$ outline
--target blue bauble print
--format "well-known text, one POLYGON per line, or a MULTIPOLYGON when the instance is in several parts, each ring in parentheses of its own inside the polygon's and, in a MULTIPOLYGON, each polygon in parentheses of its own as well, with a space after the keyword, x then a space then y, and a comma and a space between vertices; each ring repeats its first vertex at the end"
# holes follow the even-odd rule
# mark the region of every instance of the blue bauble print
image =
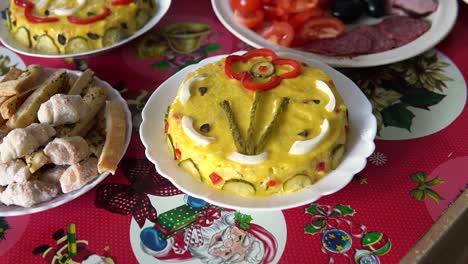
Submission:
POLYGON ((323 235, 322 240, 322 244, 324 248, 331 252, 336 253, 344 253, 350 249, 352 245, 352 239, 350 235, 344 231, 339 229, 333 229, 326 231, 323 235))

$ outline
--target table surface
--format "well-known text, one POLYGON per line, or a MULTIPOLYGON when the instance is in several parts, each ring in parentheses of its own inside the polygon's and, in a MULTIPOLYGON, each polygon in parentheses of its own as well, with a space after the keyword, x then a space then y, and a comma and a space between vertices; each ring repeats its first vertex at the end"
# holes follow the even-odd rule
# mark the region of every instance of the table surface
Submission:
POLYGON ((288 210, 273 212, 236 212, 226 209, 218 219, 210 206, 202 212, 187 205, 194 205, 194 201, 180 192, 157 174, 152 164, 145 159, 144 150, 138 135, 141 111, 150 94, 166 79, 183 67, 211 56, 249 48, 225 29, 217 19, 209 1, 176 0, 155 31, 161 26, 181 21, 207 23, 213 30, 203 37, 199 48, 191 54, 179 54, 167 51, 163 56, 145 59, 138 58, 135 48, 140 39, 106 54, 82 59, 53 60, 19 56, 0 46, 0 55, 7 55, 20 66, 37 63, 52 67, 61 67, 82 70, 89 67, 120 91, 129 104, 134 122, 132 141, 116 175, 109 177, 96 188, 70 203, 48 211, 26 216, 0 218, 0 263, 51 263, 53 257, 67 252, 58 250, 64 245, 62 238, 69 224, 75 224, 81 252, 72 259, 78 263, 92 255, 102 256, 109 263, 153 263, 172 262, 197 263, 213 254, 236 250, 227 232, 248 237, 251 243, 246 253, 252 262, 297 263, 348 263, 365 258, 372 263, 397 263, 425 233, 466 188, 468 184, 468 136, 468 111, 465 107, 467 88, 463 77, 468 77, 468 35, 465 30, 468 23, 468 6, 460 2, 459 18, 452 32, 433 50, 404 62, 370 69, 339 69, 357 83, 373 103, 375 113, 379 122, 379 135, 376 141, 376 152, 369 158, 368 166, 347 186, 337 193, 324 197, 312 204, 288 210), (194 225, 181 227, 182 232, 170 239, 158 240, 154 222, 161 224, 161 218, 173 226, 203 214, 215 222, 209 226, 198 228, 194 225), (212 245, 197 235, 208 230, 224 236, 212 245), (157 248, 162 246, 168 249, 155 252, 159 256, 152 256, 143 248, 157 248))

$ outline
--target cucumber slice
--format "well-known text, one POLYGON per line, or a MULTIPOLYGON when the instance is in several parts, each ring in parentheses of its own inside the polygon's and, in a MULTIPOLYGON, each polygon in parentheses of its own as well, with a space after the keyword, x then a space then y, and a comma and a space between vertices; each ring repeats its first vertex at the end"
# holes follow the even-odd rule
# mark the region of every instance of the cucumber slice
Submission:
POLYGON ((85 52, 89 50, 90 50, 89 43, 88 45, 88 40, 82 37, 76 37, 69 40, 68 43, 65 48, 65 52, 70 54, 75 53, 85 52))
POLYGON ((102 42, 104 46, 109 46, 120 41, 121 40, 125 37, 125 33, 124 32, 121 28, 115 27, 107 29, 103 37, 102 42))
POLYGON ((200 181, 202 181, 201 175, 198 168, 194 162, 190 159, 186 159, 178 163, 179 168, 180 167, 188 173, 200 181))
POLYGON ((295 192, 300 190, 312 184, 312 180, 306 175, 300 174, 298 174, 290 178, 283 183, 283 190, 286 192, 295 192))
POLYGON ((334 169, 338 166, 342 159, 345 151, 345 146, 343 145, 338 145, 332 152, 332 168, 334 169))
POLYGON ((24 27, 20 27, 17 31, 14 36, 17 41, 23 45, 29 48, 32 46, 30 34, 28 30, 24 27))
POLYGON ((139 29, 143 27, 149 20, 150 19, 150 15, 148 11, 144 9, 139 9, 136 14, 136 28, 139 29))
POLYGON ((223 185, 222 189, 226 192, 243 196, 251 196, 255 195, 256 191, 256 189, 253 184, 250 183, 246 181, 237 179, 232 179, 234 180, 229 180, 223 185))
POLYGON ((177 159, 175 151, 175 147, 174 147, 172 138, 170 134, 166 134, 166 142, 172 155, 173 155, 174 160, 178 160, 177 159))
POLYGON ((36 45, 35 48, 39 51, 46 54, 57 54, 59 53, 59 49, 57 45, 56 45, 54 41, 50 36, 46 35, 41 35, 43 36, 40 36, 36 45))
POLYGON ((256 63, 251 67, 250 72, 255 78, 265 78, 269 77, 275 73, 275 68, 273 64, 269 62, 265 61, 266 62, 260 62, 256 63))

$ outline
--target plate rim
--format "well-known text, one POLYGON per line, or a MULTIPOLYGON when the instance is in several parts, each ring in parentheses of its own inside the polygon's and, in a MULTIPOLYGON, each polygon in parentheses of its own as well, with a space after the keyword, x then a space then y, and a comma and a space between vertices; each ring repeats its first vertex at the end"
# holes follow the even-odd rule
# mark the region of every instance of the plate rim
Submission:
MULTIPOLYGON (((70 193, 65 194, 61 194, 51 200, 40 203, 32 207, 24 207, 12 205, 13 206, 7 206, 0 203, 0 217, 6 217, 28 215, 45 211, 55 208, 72 201, 90 191, 110 175, 110 172, 104 172, 81 188, 70 193), (8 211, 8 208, 17 209, 13 211, 8 211)), ((107 82, 95 76, 96 83, 102 85, 108 95, 110 94, 114 98, 110 101, 116 101, 123 105, 126 118, 127 131, 126 136, 126 141, 124 149, 119 160, 121 162, 126 153, 132 137, 132 128, 133 128, 131 112, 126 101, 117 90, 116 90, 107 82)), ((65 70, 69 73, 79 76, 83 73, 82 71, 72 70, 64 68, 56 68, 44 67, 45 71, 65 70)))
MULTIPOLYGON (((170 156, 168 150, 160 150, 160 148, 165 148, 164 138, 158 138, 157 143, 152 143, 155 139, 154 131, 151 131, 151 127, 155 126, 163 132, 163 123, 154 125, 156 122, 154 117, 158 118, 162 121, 167 106, 171 104, 175 96, 169 96, 173 99, 160 106, 158 100, 167 99, 167 93, 177 94, 177 90, 170 86, 171 82, 175 82, 178 78, 182 79, 179 83, 185 78, 185 74, 198 67, 214 62, 227 55, 220 55, 208 58, 196 64, 188 66, 169 78, 156 89, 150 97, 145 106, 142 112, 142 122, 139 130, 140 138, 145 148, 145 154, 148 160, 152 162, 155 166, 157 171, 165 178, 169 180, 175 187, 187 194, 204 200, 212 204, 228 208, 240 210, 249 210, 264 211, 281 210, 298 207, 312 202, 317 200, 322 196, 331 194, 345 187, 352 179, 354 174, 362 170, 365 166, 367 162, 367 157, 371 155, 375 149, 375 144, 374 142, 377 130, 377 122, 372 112, 372 108, 371 104, 359 88, 348 78, 341 73, 321 62, 311 59, 305 58, 301 58, 296 55, 285 52, 278 52, 278 55, 300 59, 305 62, 323 70, 328 74, 332 73, 340 78, 353 87, 351 92, 357 95, 362 102, 362 111, 350 113, 351 118, 357 118, 364 123, 361 128, 365 133, 355 137, 356 142, 353 146, 361 145, 360 153, 354 150, 348 150, 355 154, 350 159, 344 166, 344 160, 335 171, 341 168, 339 173, 333 175, 343 176, 343 170, 350 170, 340 184, 329 186, 326 179, 330 179, 331 173, 314 184, 315 189, 309 192, 314 195, 308 195, 307 189, 314 189, 311 187, 297 193, 276 195, 265 197, 246 198, 227 194, 210 187, 196 180, 177 167, 179 172, 178 175, 169 175, 165 168, 165 164, 171 166, 177 162, 173 160, 162 161, 160 157, 166 155, 170 156), (283 205, 253 206, 247 206, 241 204, 247 200, 255 202, 273 197, 291 197, 299 193, 309 198, 283 205), (216 196, 227 196, 232 200, 243 200, 237 204, 227 203, 224 201, 219 201, 216 196), (181 182, 179 178, 185 177, 185 180, 197 185, 196 187, 186 187, 183 181, 181 182), (355 162, 355 165, 350 166, 349 162, 355 162), (159 150, 155 153, 153 153, 155 149, 159 150)), ((241 55, 244 51, 232 53, 241 55)), ((348 153, 345 155, 352 155, 348 153)))
POLYGON ((230 9, 228 1, 211 0, 212 7, 218 19, 228 31, 244 42, 256 48, 264 47, 279 51, 295 53, 299 55, 318 60, 335 67, 357 68, 364 67, 369 67, 385 65, 405 60, 418 55, 426 51, 431 49, 439 43, 450 33, 456 22, 459 7, 457 0, 447 0, 439 1, 439 6, 437 11, 428 17, 434 16, 437 12, 447 12, 441 15, 446 17, 443 22, 440 22, 438 27, 431 26, 431 29, 417 39, 401 47, 384 52, 357 56, 351 59, 320 55, 315 53, 303 51, 296 49, 288 48, 273 44, 264 39, 251 30, 244 27, 237 23, 233 23, 234 17, 232 10, 230 9))
MULTIPOLYGON (((146 33, 152 29, 166 14, 171 6, 172 0, 151 0, 159 7, 156 12, 143 28, 141 28, 126 38, 114 44, 97 49, 79 53, 67 54, 45 54, 37 53, 34 49, 23 47, 13 39, 6 25, 6 20, 1 19, 0 24, 0 42, 7 48, 20 54, 33 57, 54 59, 73 58, 85 57, 103 53, 124 45, 146 33)), ((9 2, 0 1, 0 11, 2 11, 9 7, 9 2)))

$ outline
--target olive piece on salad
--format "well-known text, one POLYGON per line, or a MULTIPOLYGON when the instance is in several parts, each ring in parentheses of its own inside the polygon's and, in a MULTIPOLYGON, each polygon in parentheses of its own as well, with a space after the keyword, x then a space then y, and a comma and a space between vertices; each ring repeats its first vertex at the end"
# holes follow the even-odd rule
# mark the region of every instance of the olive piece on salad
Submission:
POLYGON ((343 21, 345 23, 351 23, 358 19, 364 12, 365 10, 365 5, 360 1, 362 0, 335 0, 332 4, 331 11, 332 15, 343 21))
POLYGON ((384 0, 362 0, 365 5, 367 8, 367 13, 369 16, 376 17, 381 17, 385 15, 385 9, 386 1, 384 0))

